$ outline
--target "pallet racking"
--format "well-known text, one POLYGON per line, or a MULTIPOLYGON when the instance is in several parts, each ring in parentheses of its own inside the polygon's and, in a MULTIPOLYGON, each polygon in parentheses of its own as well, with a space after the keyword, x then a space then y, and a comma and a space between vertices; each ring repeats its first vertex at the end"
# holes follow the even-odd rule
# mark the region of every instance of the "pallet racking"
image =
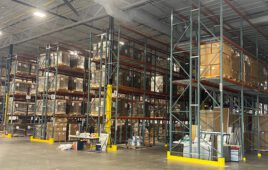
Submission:
MULTIPOLYGON (((264 109, 260 109, 260 102, 263 108, 267 103, 267 87, 255 86, 245 81, 245 55, 255 56, 250 53, 256 53, 255 58, 260 61, 259 53, 258 38, 256 38, 255 47, 249 53, 245 47, 243 22, 247 22, 242 16, 239 30, 228 31, 226 28, 228 24, 224 22, 225 17, 239 16, 232 6, 230 11, 225 13, 224 8, 229 4, 222 1, 210 2, 198 1, 197 5, 191 5, 186 9, 171 12, 170 63, 170 75, 169 127, 169 153, 172 155, 203 159, 218 160, 224 156, 224 140, 228 134, 225 128, 225 107, 230 109, 230 114, 237 117, 232 121, 237 123, 239 131, 237 135, 241 153, 241 158, 244 158, 247 149, 259 150, 260 141, 259 143, 260 136, 259 121, 261 114, 266 114, 264 109), (219 71, 218 76, 202 76, 201 63, 205 56, 201 52, 204 43, 215 43, 219 44, 215 58, 219 60, 218 65, 219 69, 213 72, 219 71), (239 54, 239 59, 237 64, 239 67, 238 79, 225 75, 224 65, 225 57, 224 51, 226 47, 225 43, 233 49, 239 54), (201 117, 206 103, 209 109, 218 109, 219 117, 218 121, 220 130, 212 133, 203 130, 201 126, 206 126, 210 122, 202 122, 201 117), (214 137, 217 142, 216 146, 207 142, 213 153, 216 150, 216 154, 209 158, 204 157, 204 153, 202 144, 204 142, 204 136, 208 134, 214 137), (189 135, 188 142, 189 148, 186 154, 181 152, 181 150, 174 141, 181 139, 185 135, 189 135), (173 65, 178 65, 187 77, 178 79, 172 77, 173 65), (178 98, 174 98, 173 89, 174 84, 183 86, 184 90, 178 98), (257 136, 255 145, 245 149, 245 141, 253 139, 245 135, 250 133, 253 136, 257 136), (186 62, 183 62, 177 58, 182 55, 186 55, 186 62), (179 117, 178 114, 186 115, 189 119, 184 120, 179 117), (246 117, 256 117, 255 123, 246 117), (191 137, 197 135, 197 142, 191 137), (176 105, 180 105, 180 110, 176 109, 176 105), (258 124, 252 127, 251 123, 258 124), (178 131, 175 127, 180 127, 178 131), (236 113, 231 113, 235 110, 236 113)), ((255 36, 258 37, 258 32, 255 36)))

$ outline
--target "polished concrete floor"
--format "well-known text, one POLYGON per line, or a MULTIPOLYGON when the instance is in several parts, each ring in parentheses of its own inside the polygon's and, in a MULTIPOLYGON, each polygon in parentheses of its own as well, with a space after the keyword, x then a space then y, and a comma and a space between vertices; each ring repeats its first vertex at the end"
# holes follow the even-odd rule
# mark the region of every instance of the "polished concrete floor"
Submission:
MULTIPOLYGON (((92 170, 157 170, 191 170, 195 169, 206 170, 215 170, 220 168, 212 167, 207 167, 181 163, 177 162, 167 161, 165 157, 165 150, 158 147, 149 148, 136 151, 137 150, 120 150, 116 153, 94 153, 82 151, 78 152, 74 151, 61 151, 57 149, 58 144, 51 145, 39 143, 30 143, 28 139, 16 138, 10 139, 0 138, 0 170, 92 170)), ((268 154, 264 155, 262 159, 257 159, 255 155, 249 155, 247 163, 236 163, 228 164, 223 169, 262 170, 268 170, 268 154)))

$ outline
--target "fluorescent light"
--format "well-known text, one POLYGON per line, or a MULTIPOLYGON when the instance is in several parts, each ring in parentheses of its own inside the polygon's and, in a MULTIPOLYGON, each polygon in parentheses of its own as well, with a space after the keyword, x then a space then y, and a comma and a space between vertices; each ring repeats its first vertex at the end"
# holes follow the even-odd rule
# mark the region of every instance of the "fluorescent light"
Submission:
POLYGON ((3 33, 2 30, 1 32, 0 30, 0 37, 3 33))
POLYGON ((38 17, 42 18, 46 17, 46 14, 45 13, 40 11, 37 11, 33 13, 33 15, 38 17))
POLYGON ((126 44, 122 41, 119 41, 120 46, 121 45, 122 45, 126 44))

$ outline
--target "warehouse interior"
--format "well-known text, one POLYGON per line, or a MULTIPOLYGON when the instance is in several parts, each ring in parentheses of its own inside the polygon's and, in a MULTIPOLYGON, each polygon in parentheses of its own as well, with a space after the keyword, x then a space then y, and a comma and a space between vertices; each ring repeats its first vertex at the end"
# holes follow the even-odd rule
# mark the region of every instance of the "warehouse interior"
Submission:
POLYGON ((86 169, 90 168, 103 169, 230 169, 267 169, 268 135, 268 48, 268 0, 262 0, 105 0, 0 0, 0 76, 0 163, 2 169, 86 169))

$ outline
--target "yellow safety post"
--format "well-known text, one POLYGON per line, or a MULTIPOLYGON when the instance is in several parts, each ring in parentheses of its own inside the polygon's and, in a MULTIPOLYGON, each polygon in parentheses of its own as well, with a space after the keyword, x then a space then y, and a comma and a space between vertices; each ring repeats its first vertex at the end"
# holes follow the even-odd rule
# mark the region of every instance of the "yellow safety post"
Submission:
POLYGON ((243 157, 242 159, 245 163, 246 161, 246 157, 243 157))
POLYGON ((4 118, 4 131, 6 131, 7 115, 8 107, 9 102, 8 104, 9 100, 9 96, 7 93, 5 96, 5 111, 4 115, 5 113, 4 118))
POLYGON ((45 143, 50 144, 54 144, 54 138, 49 138, 48 140, 42 139, 33 138, 33 136, 30 136, 30 141, 32 142, 45 143))
POLYGON ((109 136, 108 137, 107 148, 107 152, 116 152, 117 150, 117 146, 115 145, 111 145, 111 130, 112 122, 111 124, 112 108, 112 85, 110 84, 107 85, 106 98, 106 109, 105 116, 106 114, 105 130, 105 134, 106 132, 109 136))
POLYGON ((259 153, 257 154, 258 158, 261 158, 263 156, 261 155, 263 154, 259 153))
POLYGON ((191 158, 179 156, 175 156, 171 155, 169 151, 167 153, 167 159, 170 160, 178 161, 186 163, 194 164, 198 164, 212 166, 224 167, 225 165, 225 158, 218 158, 218 161, 204 160, 195 158, 191 158))
POLYGON ((12 134, 6 134, 5 137, 9 139, 13 138, 12 137, 12 134))

